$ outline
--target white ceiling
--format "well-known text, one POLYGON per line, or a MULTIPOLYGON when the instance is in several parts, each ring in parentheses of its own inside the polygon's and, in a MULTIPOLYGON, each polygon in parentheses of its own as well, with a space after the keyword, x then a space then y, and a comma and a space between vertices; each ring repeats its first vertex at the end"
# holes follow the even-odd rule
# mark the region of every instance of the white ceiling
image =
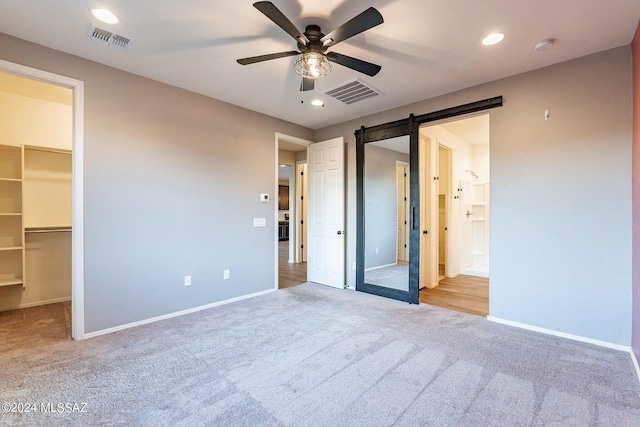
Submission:
POLYGON ((468 144, 486 144, 490 142, 490 136, 489 132, 490 126, 490 118, 489 114, 483 114, 478 116, 467 118, 460 120, 449 121, 438 125, 456 136, 468 144))
POLYGON ((296 47, 293 39, 252 6, 253 1, 190 0, 174 1, 140 0, 0 0, 0 31, 27 40, 315 129, 585 55, 631 43, 640 15, 640 0, 373 0, 366 2, 339 0, 273 0, 274 4, 301 30, 308 24, 318 24, 326 34, 372 5, 384 16, 384 23, 338 44, 331 50, 381 65, 382 71, 372 78, 335 64, 324 84, 326 91, 356 77, 382 91, 383 95, 348 106, 325 96, 325 108, 310 106, 311 95, 305 93, 303 105, 299 77, 293 70, 293 57, 244 66, 235 63, 237 58, 291 50, 296 47), (132 39, 129 51, 121 52, 87 41, 86 36, 90 23, 132 39), (120 23, 113 25, 99 23, 89 12, 96 7, 108 8, 120 18, 120 23), (505 32, 505 40, 496 46, 484 47, 479 41, 493 31, 505 32), (534 51, 535 44, 543 38, 556 38, 555 47, 543 52, 534 51))

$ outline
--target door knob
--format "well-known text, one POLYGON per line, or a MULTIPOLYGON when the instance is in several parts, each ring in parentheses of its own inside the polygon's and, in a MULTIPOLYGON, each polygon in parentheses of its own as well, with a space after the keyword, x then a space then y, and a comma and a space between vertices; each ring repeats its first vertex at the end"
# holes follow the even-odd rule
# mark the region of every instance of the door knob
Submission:
POLYGON ((426 235, 428 234, 428 230, 423 230, 423 234, 426 235))
POLYGON ((338 236, 339 235, 342 235, 343 232, 341 231, 337 231, 338 236))

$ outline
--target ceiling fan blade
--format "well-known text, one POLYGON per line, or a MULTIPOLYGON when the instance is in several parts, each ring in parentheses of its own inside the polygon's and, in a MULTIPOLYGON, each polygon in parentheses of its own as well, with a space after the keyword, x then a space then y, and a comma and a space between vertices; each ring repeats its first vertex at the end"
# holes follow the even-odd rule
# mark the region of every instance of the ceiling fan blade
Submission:
POLYGON ((351 57, 334 52, 330 52, 326 54, 329 61, 333 62, 360 72, 370 76, 374 76, 381 70, 381 66, 375 64, 351 57))
POLYGON ((237 62, 242 65, 247 65, 265 61, 275 59, 291 56, 298 55, 301 53, 297 51, 287 51, 289 52, 284 52, 262 55, 239 59, 238 58, 237 62))
POLYGON ((314 79, 304 78, 303 76, 300 88, 300 91, 306 91, 313 90, 314 88, 314 84, 315 80, 314 79))
POLYGON ((272 3, 268 1, 258 1, 252 5, 260 11, 277 25, 299 42, 306 45, 309 41, 305 35, 297 29, 293 23, 272 3))
POLYGON ((321 40, 324 46, 329 47, 380 24, 384 22, 381 14, 375 9, 375 8, 371 7, 323 37, 321 40))

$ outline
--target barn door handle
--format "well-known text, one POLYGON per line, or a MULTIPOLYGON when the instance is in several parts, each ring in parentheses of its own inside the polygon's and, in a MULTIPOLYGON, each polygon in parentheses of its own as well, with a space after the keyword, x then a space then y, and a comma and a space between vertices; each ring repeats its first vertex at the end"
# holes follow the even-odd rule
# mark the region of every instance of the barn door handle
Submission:
POLYGON ((416 209, 415 207, 411 207, 411 213, 410 220, 411 224, 410 228, 413 230, 417 229, 415 228, 416 224, 415 215, 416 209))

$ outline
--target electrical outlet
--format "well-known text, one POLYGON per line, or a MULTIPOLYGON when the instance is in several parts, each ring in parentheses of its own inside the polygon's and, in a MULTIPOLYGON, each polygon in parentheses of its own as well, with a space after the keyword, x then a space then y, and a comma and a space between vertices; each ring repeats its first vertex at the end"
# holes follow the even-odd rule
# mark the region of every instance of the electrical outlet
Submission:
POLYGON ((356 270, 356 262, 353 262, 352 265, 352 270, 356 271, 354 270, 356 270))
POLYGON ((229 280, 230 276, 230 269, 229 271, 228 269, 223 271, 223 279, 225 280, 229 280))
POLYGON ((191 286, 191 275, 186 275, 188 276, 184 276, 184 286, 191 286))
POLYGON ((376 255, 377 254, 379 253, 379 249, 377 247, 375 250, 376 255))

